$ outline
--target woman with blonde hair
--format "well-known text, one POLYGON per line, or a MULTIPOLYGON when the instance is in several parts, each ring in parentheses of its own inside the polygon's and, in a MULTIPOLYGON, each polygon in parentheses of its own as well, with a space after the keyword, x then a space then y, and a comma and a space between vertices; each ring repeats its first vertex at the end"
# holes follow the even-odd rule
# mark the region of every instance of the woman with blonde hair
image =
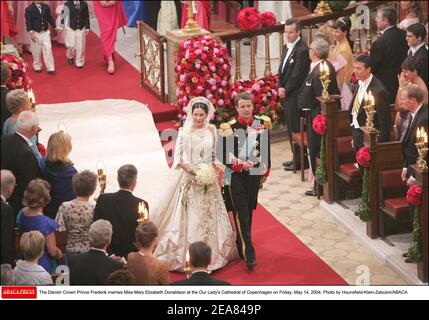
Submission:
POLYGON ((45 245, 45 237, 38 231, 28 231, 30 232, 23 233, 20 240, 20 248, 25 260, 19 260, 17 263, 13 273, 15 285, 52 285, 53 283, 51 276, 45 269, 38 264, 39 259, 43 256, 45 245))
POLYGON ((401 9, 405 11, 406 12, 406 16, 398 25, 399 28, 405 30, 411 25, 417 23, 423 23, 424 19, 424 18, 423 14, 424 10, 422 6, 422 1, 400 1, 401 7, 401 9))
MULTIPOLYGON (((12 135, 16 133, 17 120, 20 113, 24 111, 32 111, 32 106, 28 94, 22 89, 16 89, 9 92, 6 96, 6 105, 9 111, 12 115, 6 120, 3 126, 2 131, 4 135, 12 135)), ((37 136, 33 136, 30 141, 34 144, 31 147, 33 153, 38 159, 42 157, 38 149, 38 141, 37 136)))
POLYGON ((29 183, 24 193, 23 201, 24 207, 18 214, 17 219, 17 223, 20 229, 21 233, 23 233, 35 230, 40 232, 44 236, 45 242, 43 253, 38 260, 38 264, 44 268, 49 273, 54 273, 56 264, 54 259, 59 259, 62 257, 62 253, 56 244, 55 232, 59 226, 56 222, 43 214, 43 210, 50 201, 50 187, 49 183, 41 179, 35 179, 29 183))
POLYGON ((72 149, 71 135, 63 132, 56 132, 49 137, 46 154, 46 157, 39 159, 39 165, 42 175, 51 185, 51 201, 45 209, 45 214, 51 218, 55 219, 58 209, 62 202, 73 200, 77 196, 73 190, 72 179, 77 172, 72 161, 68 157, 72 149))
POLYGON ((353 58, 351 54, 347 49, 344 41, 348 42, 346 35, 346 31, 342 31, 342 37, 337 30, 341 30, 345 28, 336 27, 342 24, 346 25, 345 19, 344 22, 335 23, 335 32, 333 32, 331 27, 327 25, 321 26, 318 31, 316 36, 324 39, 332 46, 336 40, 337 45, 331 50, 327 60, 332 63, 335 69, 338 86, 341 94, 341 106, 342 110, 348 110, 350 104, 353 96, 350 88, 348 84, 352 73, 351 72, 353 68, 353 58))

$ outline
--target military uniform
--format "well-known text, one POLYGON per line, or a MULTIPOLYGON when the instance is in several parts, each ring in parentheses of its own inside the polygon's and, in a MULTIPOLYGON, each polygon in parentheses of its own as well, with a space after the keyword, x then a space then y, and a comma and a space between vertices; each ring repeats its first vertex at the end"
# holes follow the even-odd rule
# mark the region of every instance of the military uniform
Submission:
POLYGON ((256 263, 255 251, 251 239, 251 230, 253 210, 255 210, 257 205, 257 200, 262 176, 268 176, 271 167, 270 154, 270 144, 269 129, 271 129, 271 119, 265 116, 256 116, 247 122, 240 117, 229 122, 221 124, 219 131, 220 137, 217 152, 218 157, 227 167, 224 178, 222 191, 226 206, 228 211, 233 211, 235 224, 237 231, 237 247, 241 258, 245 259, 248 266, 256 263), (248 171, 243 171, 243 164, 248 160, 254 162, 254 167, 248 171))

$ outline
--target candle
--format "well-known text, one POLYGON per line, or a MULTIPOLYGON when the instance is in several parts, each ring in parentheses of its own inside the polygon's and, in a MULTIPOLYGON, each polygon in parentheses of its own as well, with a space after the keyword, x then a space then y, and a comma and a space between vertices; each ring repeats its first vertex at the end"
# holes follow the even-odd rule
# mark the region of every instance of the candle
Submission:
POLYGON ((105 168, 103 163, 100 159, 97 163, 97 171, 99 175, 104 175, 105 168))
POLYGON ((34 94, 32 89, 31 88, 28 92, 28 96, 30 100, 31 105, 32 104, 35 104, 36 102, 34 94))
POLYGON ((190 260, 189 250, 187 250, 186 255, 186 265, 188 268, 190 260))
POLYGON ((329 68, 325 60, 324 64, 325 70, 326 75, 329 76, 330 72, 329 68))
POLYGON ((63 133, 66 134, 67 132, 66 128, 63 122, 60 122, 58 125, 58 131, 63 133))
POLYGON ((368 94, 369 102, 371 106, 374 106, 375 104, 375 100, 371 90, 370 90, 368 94))

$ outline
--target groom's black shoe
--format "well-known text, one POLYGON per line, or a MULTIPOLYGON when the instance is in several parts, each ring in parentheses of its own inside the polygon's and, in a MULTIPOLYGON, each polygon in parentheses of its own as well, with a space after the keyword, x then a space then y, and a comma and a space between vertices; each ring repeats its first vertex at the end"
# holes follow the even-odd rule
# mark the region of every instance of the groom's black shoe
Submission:
POLYGON ((247 262, 247 267, 248 271, 252 271, 256 265, 256 261, 254 260, 247 262))

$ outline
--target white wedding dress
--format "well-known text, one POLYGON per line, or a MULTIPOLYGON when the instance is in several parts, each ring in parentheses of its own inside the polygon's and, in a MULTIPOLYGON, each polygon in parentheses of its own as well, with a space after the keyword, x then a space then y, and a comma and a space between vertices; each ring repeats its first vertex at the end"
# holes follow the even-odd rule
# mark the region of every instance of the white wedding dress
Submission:
POLYGON ((230 261, 238 258, 236 243, 236 235, 222 197, 221 191, 218 184, 207 190, 203 187, 195 185, 192 180, 192 176, 180 167, 180 162, 192 166, 204 162, 211 163, 216 147, 216 127, 208 124, 203 129, 193 130, 190 126, 179 129, 174 158, 173 171, 171 183, 176 186, 161 192, 166 192, 161 210, 152 219, 159 228, 159 242, 154 254, 159 259, 167 262, 170 271, 183 271, 186 258, 186 253, 190 244, 197 241, 204 241, 212 248, 212 261, 208 268, 210 270, 215 270, 223 267, 230 261))

